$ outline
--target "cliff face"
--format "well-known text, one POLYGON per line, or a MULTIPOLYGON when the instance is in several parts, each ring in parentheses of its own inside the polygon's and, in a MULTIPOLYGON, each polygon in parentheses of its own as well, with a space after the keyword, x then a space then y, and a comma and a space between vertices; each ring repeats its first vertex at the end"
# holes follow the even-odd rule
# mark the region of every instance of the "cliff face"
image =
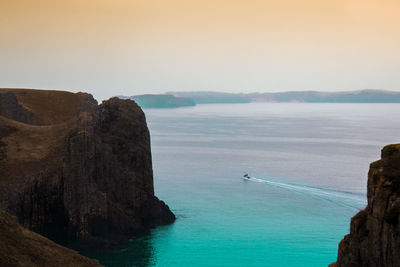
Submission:
POLYGON ((143 111, 132 101, 113 98, 98 105, 91 95, 80 93, 75 94, 66 92, 33 90, 10 90, 2 89, 0 93, 0 166, 0 207, 17 216, 22 225, 61 243, 78 241, 85 246, 106 247, 127 239, 135 234, 143 234, 156 225, 172 223, 176 218, 164 203, 154 196, 153 179, 150 146, 150 138, 143 111))
POLYGON ((24 228, 19 225, 16 218, 1 210, 0 211, 0 266, 14 267, 23 266, 71 266, 92 267, 102 266, 96 261, 80 255, 76 252, 61 246, 39 235, 24 228))
POLYGON ((366 208, 354 216, 351 220, 350 234, 346 235, 339 245, 339 249, 337 262, 337 266, 400 266, 400 226, 399 222, 400 218, 400 144, 390 145, 383 148, 382 153, 381 160, 371 163, 368 178, 368 204, 366 208))

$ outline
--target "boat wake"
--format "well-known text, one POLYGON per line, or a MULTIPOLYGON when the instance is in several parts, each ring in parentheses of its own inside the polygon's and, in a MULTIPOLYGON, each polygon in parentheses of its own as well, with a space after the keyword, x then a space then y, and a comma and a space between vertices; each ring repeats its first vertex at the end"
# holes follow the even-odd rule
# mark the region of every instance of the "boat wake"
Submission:
POLYGON ((366 204, 366 196, 362 194, 335 190, 316 187, 298 184, 290 183, 277 182, 269 180, 252 177, 247 178, 243 178, 244 180, 268 184, 277 187, 293 191, 322 199, 333 202, 339 205, 342 205, 353 208, 357 210, 363 208, 366 204))

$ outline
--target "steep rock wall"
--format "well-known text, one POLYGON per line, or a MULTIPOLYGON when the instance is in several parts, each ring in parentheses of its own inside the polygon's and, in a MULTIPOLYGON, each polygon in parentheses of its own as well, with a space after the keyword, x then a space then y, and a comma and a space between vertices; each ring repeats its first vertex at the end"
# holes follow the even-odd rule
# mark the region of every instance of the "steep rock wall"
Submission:
POLYGON ((382 150, 381 160, 371 163, 368 178, 368 186, 367 190, 368 204, 366 208, 358 213, 351 219, 350 234, 346 235, 339 245, 338 257, 336 265, 345 267, 350 266, 400 266, 400 170, 400 144, 386 146, 382 150))
POLYGON ((15 98, 18 102, 14 106, 33 115, 27 121, 23 115, 21 119, 6 107, 0 107, 0 200, 0 207, 17 216, 21 224, 60 243, 80 244, 82 249, 114 246, 134 235, 146 233, 156 225, 172 223, 175 217, 166 204, 154 196, 153 179, 150 145, 150 137, 143 111, 132 101, 113 98, 98 105, 91 95, 82 93, 73 94, 69 92, 29 90, 4 90, 0 91, 0 98, 15 98))

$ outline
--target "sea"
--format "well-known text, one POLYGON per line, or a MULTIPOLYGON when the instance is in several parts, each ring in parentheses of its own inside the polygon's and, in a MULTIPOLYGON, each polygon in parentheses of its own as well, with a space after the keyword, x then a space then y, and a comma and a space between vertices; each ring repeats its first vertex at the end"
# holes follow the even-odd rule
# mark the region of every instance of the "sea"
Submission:
POLYGON ((336 260, 339 241, 349 232, 350 218, 366 206, 367 175, 370 163, 379 159, 382 147, 391 143, 400 143, 400 104, 273 103, 247 103, 243 104, 206 104, 193 107, 170 109, 146 109, 145 114, 150 131, 156 195, 167 203, 177 217, 175 224, 154 228, 149 236, 132 239, 120 250, 93 256, 106 266, 232 266, 326 266, 336 260), (251 179, 242 179, 246 172, 251 179))

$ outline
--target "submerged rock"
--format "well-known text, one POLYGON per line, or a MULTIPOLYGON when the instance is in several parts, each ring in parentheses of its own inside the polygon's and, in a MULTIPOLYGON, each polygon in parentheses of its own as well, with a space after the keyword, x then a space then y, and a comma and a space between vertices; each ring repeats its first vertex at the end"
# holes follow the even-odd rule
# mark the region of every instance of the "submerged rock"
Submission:
POLYGON ((150 228, 159 225, 172 223, 176 218, 166 204, 154 196, 152 164, 150 146, 150 137, 143 111, 134 101, 113 98, 98 105, 91 95, 83 93, 73 93, 57 91, 2 89, 0 93, 0 185, 0 207, 17 216, 22 225, 55 241, 64 244, 80 245, 83 249, 112 247, 135 235, 148 233, 150 228), (10 106, 15 110, 10 113, 10 106))
POLYGON ((350 234, 346 235, 339 245, 338 256, 336 266, 400 266, 400 226, 399 222, 400 218, 400 144, 386 146, 382 150, 381 160, 371 163, 368 178, 368 186, 367 190, 368 204, 366 208, 358 213, 351 219, 350 234))

